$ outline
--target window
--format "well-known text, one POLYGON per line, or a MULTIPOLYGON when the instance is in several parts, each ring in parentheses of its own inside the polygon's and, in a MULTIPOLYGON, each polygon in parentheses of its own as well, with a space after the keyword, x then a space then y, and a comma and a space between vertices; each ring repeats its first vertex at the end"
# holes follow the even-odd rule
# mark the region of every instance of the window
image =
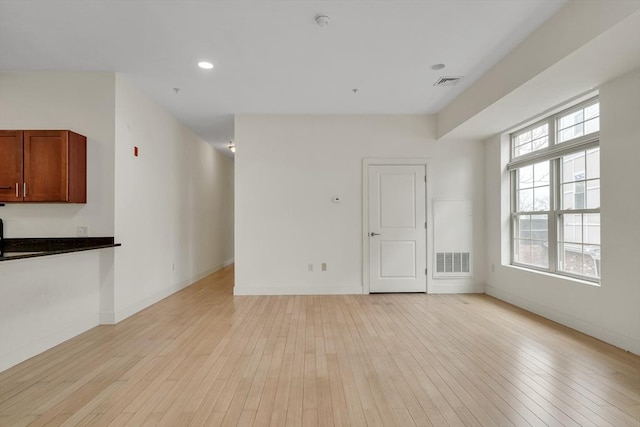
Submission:
POLYGON ((511 218, 512 264, 524 267, 596 281, 600 279, 600 157, 599 138, 599 101, 596 97, 584 103, 538 122, 511 135, 511 161, 509 168, 511 175, 511 218))
POLYGON ((558 144, 581 136, 599 131, 599 104, 597 102, 583 107, 561 116, 558 121, 558 144))
POLYGON ((600 252, 600 182, 599 162, 600 152, 599 146, 587 150, 575 152, 561 157, 561 208, 558 214, 558 270, 577 275, 599 278, 600 252))
POLYGON ((549 160, 531 165, 525 166, 516 170, 515 195, 515 207, 513 215, 514 229, 514 261, 518 263, 546 268, 549 266, 547 249, 549 240, 548 226, 550 210, 550 191, 549 160))
POLYGON ((522 132, 515 137, 513 144, 513 157, 515 157, 536 151, 543 148, 548 147, 548 131, 549 127, 546 123, 534 128, 522 132))

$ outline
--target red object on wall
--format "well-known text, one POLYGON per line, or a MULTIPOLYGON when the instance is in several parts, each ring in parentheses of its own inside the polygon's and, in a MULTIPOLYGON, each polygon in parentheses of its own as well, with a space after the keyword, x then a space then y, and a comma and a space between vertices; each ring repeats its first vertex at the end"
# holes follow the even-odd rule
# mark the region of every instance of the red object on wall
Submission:
POLYGON ((138 147, 136 146, 134 146, 134 156, 137 157, 138 157, 138 147))

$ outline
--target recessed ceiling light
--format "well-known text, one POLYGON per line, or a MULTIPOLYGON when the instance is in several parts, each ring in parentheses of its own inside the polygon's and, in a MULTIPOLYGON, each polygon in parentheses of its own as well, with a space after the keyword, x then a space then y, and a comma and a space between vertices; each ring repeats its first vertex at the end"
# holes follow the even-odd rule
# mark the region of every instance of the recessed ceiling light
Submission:
POLYGON ((202 61, 198 63, 198 66, 203 69, 213 69, 214 67, 215 66, 211 63, 206 61, 202 61))
POLYGON ((435 64, 431 66, 431 69, 435 70, 439 70, 445 68, 445 64, 441 64, 441 63, 439 64, 435 64))

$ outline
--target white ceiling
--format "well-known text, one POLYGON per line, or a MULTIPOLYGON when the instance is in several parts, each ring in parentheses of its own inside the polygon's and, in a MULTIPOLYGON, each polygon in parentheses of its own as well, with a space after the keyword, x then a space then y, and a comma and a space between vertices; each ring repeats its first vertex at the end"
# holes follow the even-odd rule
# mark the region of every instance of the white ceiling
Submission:
POLYGON ((276 114, 397 114, 436 113, 466 88, 562 6, 564 0, 303 1, 130 0, 126 1, 82 0, 0 0, 0 70, 22 70, 115 71, 127 75, 134 84, 167 109, 207 141, 222 149, 233 137, 233 115, 237 113, 276 114), (456 87, 434 87, 433 83, 441 76, 465 76, 456 87), (333 21, 326 27, 317 26, 313 18, 319 13, 330 15, 333 21), (209 60, 216 65, 210 72, 196 67, 199 60, 209 60), (436 71, 429 69, 435 63, 446 63, 446 69, 436 71), (352 88, 360 89, 354 96, 352 88))

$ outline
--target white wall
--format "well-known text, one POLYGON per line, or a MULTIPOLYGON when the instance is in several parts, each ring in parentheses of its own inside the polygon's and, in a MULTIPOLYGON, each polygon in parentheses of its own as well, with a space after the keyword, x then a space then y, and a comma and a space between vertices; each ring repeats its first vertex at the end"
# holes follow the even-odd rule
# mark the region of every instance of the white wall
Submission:
POLYGON ((87 137, 87 204, 8 204, 0 209, 0 216, 5 221, 5 237, 55 237, 76 236, 78 226, 88 226, 90 236, 112 236, 114 228, 113 207, 114 181, 114 156, 115 74, 109 73, 1 72, 0 77, 0 129, 70 129, 87 137))
POLYGON ((88 204, 10 204, 0 208, 0 217, 5 220, 6 237, 56 237, 75 236, 77 225, 89 226, 90 236, 114 236, 123 247, 24 260, 0 262, 0 371, 8 368, 100 323, 112 323, 134 313, 231 261, 233 256, 233 163, 189 131, 175 119, 114 73, 0 72, 0 127, 4 129, 71 129, 88 137, 88 204), (133 158, 133 145, 140 146, 140 157, 133 158))
POLYGON ((469 136, 484 138, 518 123, 515 117, 527 118, 540 113, 548 107, 587 90, 617 75, 622 66, 628 71, 638 66, 637 43, 640 2, 624 0, 599 0, 595 1, 569 0, 559 11, 545 22, 468 88, 438 113, 438 138, 453 133, 457 138, 469 136), (567 69, 567 59, 571 65, 567 69))
POLYGON ((0 372, 93 327, 98 325, 99 294, 102 258, 110 249, 98 250, 37 258, 0 262, 0 372))
POLYGON ((483 190, 484 165, 482 145, 476 141, 461 141, 435 142, 435 117, 422 115, 382 116, 237 115, 235 124, 236 160, 236 263, 235 290, 236 294, 311 293, 339 293, 362 292, 362 162, 364 158, 429 158, 430 198, 473 200, 475 228, 474 245, 475 252, 474 275, 472 279, 429 280, 429 292, 457 291, 482 292, 484 280, 483 235, 484 213, 483 190), (331 202, 332 195, 341 195, 342 201, 339 205, 331 202), (320 272, 321 262, 328 262, 328 272, 320 272), (308 263, 314 263, 314 272, 308 273, 308 263))
POLYGON ((508 158, 508 138, 494 137, 486 142, 486 180, 485 189, 486 197, 487 262, 488 268, 487 293, 640 355, 640 245, 640 169, 638 165, 640 157, 640 72, 636 70, 600 86, 601 132, 601 157, 602 273, 601 287, 573 280, 528 271, 509 266, 508 243, 508 177, 505 168, 508 158), (490 272, 493 265, 495 272, 490 272))
MULTIPOLYGON (((43 72, 26 73, 2 72, 0 76, 0 129, 70 129, 87 136, 87 187, 88 196, 86 204, 8 204, 0 209, 0 218, 4 219, 5 237, 53 237, 76 236, 76 226, 88 226, 90 236, 112 236, 114 228, 113 204, 114 184, 114 137, 115 78, 113 73, 65 73, 43 72)), ((100 288, 113 286, 113 248, 99 251, 56 256, 44 258, 0 262, 0 371, 5 369, 98 324, 98 309, 100 302, 100 288)))
POLYGON ((231 262, 233 257, 233 162, 211 147, 128 82, 123 76, 118 75, 116 80, 115 215, 115 238, 123 245, 115 252, 115 284, 112 297, 113 305, 109 306, 109 295, 104 295, 101 317, 104 322, 119 321, 231 262), (133 155, 133 146, 139 146, 139 158, 133 155))

